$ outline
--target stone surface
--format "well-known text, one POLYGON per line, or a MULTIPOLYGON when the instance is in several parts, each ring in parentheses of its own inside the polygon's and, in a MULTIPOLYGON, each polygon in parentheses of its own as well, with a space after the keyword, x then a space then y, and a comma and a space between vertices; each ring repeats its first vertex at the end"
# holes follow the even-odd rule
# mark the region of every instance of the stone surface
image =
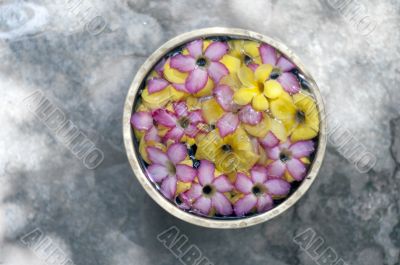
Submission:
POLYGON ((157 240, 157 235, 174 225, 188 238, 188 244, 195 244, 212 264, 264 264, 279 265, 322 264, 325 251, 332 248, 337 258, 351 265, 372 264, 400 265, 400 171, 400 115, 398 85, 400 78, 400 7, 395 0, 376 1, 310 0, 292 1, 264 0, 242 1, 205 0, 201 1, 168 0, 164 1, 124 0, 116 1, 16 0, 0 2, 0 93, 1 103, 0 158, 0 264, 70 264, 67 259, 78 265, 158 264, 163 265, 179 264, 177 258, 157 240), (335 142, 335 131, 331 134, 326 157, 318 178, 306 196, 287 212, 271 221, 251 228, 219 231, 197 227, 177 220, 154 203, 135 179, 125 156, 122 140, 121 119, 124 99, 135 72, 149 55, 164 42, 180 33, 208 26, 224 26, 246 28, 268 35, 284 42, 303 60, 319 85, 331 117, 337 124, 378 160, 368 173, 360 173, 335 142), (38 89, 72 121, 105 155, 100 167, 90 170, 57 138, 56 133, 30 111, 23 100, 38 89), (61 252, 59 260, 46 259, 46 255, 19 240, 36 228, 61 252), (322 238, 322 247, 305 250, 292 239, 308 229, 314 231, 313 239, 322 238), (96 35, 96 15, 99 28, 105 22, 106 28, 96 35))

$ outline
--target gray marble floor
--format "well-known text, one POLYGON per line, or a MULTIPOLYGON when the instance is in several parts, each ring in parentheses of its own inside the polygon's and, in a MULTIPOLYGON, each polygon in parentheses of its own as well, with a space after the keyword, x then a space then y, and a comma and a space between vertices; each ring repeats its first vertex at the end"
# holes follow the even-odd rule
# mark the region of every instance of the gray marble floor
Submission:
POLYGON ((181 263, 156 237, 172 225, 189 238, 185 247, 195 244, 212 264, 240 264, 297 265, 315 264, 400 265, 400 106, 399 82, 400 78, 400 6, 398 0, 371 1, 311 0, 290 1, 276 0, 229 1, 215 0, 194 1, 170 0, 161 1, 131 0, 110 1, 100 0, 36 0, 18 1, 0 1, 0 96, 1 100, 0 161, 0 264, 12 265, 41 264, 114 265, 125 264, 146 265, 150 264, 171 265, 181 263), (219 231, 197 227, 178 220, 156 205, 138 184, 128 164, 122 144, 121 121, 124 98, 135 72, 149 55, 164 42, 180 33, 208 26, 228 26, 254 30, 282 41, 298 54, 318 82, 331 117, 330 126, 338 129, 332 130, 325 160, 318 178, 306 196, 284 214, 269 222, 248 229, 219 231), (76 157, 48 123, 36 115, 24 100, 36 91, 59 109, 104 155, 104 161, 94 169, 88 169, 84 159, 76 157), (356 154, 357 159, 369 152, 377 160, 368 172, 361 173, 342 145, 343 136, 365 149, 356 154))

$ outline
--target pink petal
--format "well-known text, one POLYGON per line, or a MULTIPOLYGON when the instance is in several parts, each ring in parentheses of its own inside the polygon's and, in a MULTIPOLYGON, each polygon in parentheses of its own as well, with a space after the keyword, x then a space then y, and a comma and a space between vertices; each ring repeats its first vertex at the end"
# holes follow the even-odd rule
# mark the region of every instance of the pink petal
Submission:
POLYGON ((258 213, 262 213, 267 211, 273 208, 273 201, 270 195, 266 194, 261 195, 263 196, 258 197, 257 206, 257 211, 258 213))
POLYGON ((208 74, 206 70, 199 68, 197 68, 191 72, 186 80, 185 84, 188 91, 190 93, 194 94, 204 88, 208 80, 208 74))
POLYGON ((193 205, 193 207, 202 213, 202 214, 207 215, 208 215, 211 209, 211 199, 209 198, 203 197, 199 197, 193 205))
POLYGON ((218 127, 221 137, 225 137, 225 136, 230 134, 234 132, 238 126, 239 125, 239 121, 238 116, 232 113, 225 113, 223 117, 218 120, 216 126, 218 127))
POLYGON ((190 42, 191 43, 187 44, 187 48, 189 52, 190 55, 194 58, 196 58, 202 55, 203 51, 203 40, 199 39, 201 40, 197 40, 190 42))
POLYGON ((229 180, 225 175, 222 175, 213 180, 212 184, 214 185, 218 192, 227 192, 232 190, 233 188, 233 186, 229 180))
POLYGON ((177 127, 170 129, 165 135, 163 138, 164 141, 166 141, 170 139, 174 141, 175 142, 179 142, 185 133, 184 131, 185 130, 180 127, 177 127))
MULTIPOLYGON (((264 138, 260 139, 260 144, 265 148, 271 148, 277 146, 279 143, 279 139, 271 132, 269 132, 264 138)), ((272 158, 274 159, 278 159, 279 154, 278 153, 278 157, 275 152, 277 151, 279 152, 279 148, 278 148, 274 150, 274 152, 271 152, 271 155, 276 158, 272 158)))
POLYGON ((188 72, 194 70, 196 65, 196 59, 190 56, 186 56, 181 54, 179 54, 174 56, 170 59, 170 65, 171 67, 183 72, 188 72))
POLYGON ((175 113, 179 118, 183 116, 187 116, 189 112, 186 104, 184 101, 180 101, 178 102, 174 102, 173 105, 174 111, 175 113))
POLYGON ((280 156, 281 150, 279 146, 275 146, 275 147, 267 149, 267 153, 268 157, 269 158, 273 160, 278 160, 280 156))
POLYGON ((169 172, 167 168, 163 165, 157 164, 151 164, 147 169, 148 174, 151 179, 155 182, 159 182, 166 178, 167 177, 169 172))
POLYGON ((200 110, 195 110, 197 111, 192 111, 189 115, 188 117, 190 121, 190 123, 195 124, 200 123, 198 122, 203 122, 204 120, 202 115, 202 111, 200 110))
POLYGON ((254 183, 263 183, 266 181, 267 177, 267 170, 265 167, 261 166, 254 166, 250 171, 252 179, 254 183))
POLYGON ((175 127, 177 123, 177 119, 172 113, 167 110, 163 109, 158 109, 153 112, 153 117, 156 122, 162 125, 170 128, 175 127))
POLYGON ((256 205, 257 201, 257 197, 252 194, 249 194, 247 195, 236 202, 234 206, 234 211, 237 216, 243 216, 251 211, 256 205))
POLYGON ((165 166, 168 165, 169 161, 168 157, 163 151, 158 148, 154 147, 147 147, 146 149, 148 156, 149 160, 153 163, 163 165, 165 166))
POLYGON ((211 62, 207 70, 209 75, 213 80, 216 83, 218 83, 222 77, 223 77, 229 74, 229 71, 225 65, 219 62, 211 62))
POLYGON ((282 177, 286 169, 286 166, 282 161, 279 160, 275 161, 267 166, 268 176, 275 177, 282 177))
POLYGON ((202 194, 202 189, 204 188, 200 185, 196 183, 193 183, 190 189, 186 192, 185 193, 185 197, 186 197, 191 200, 195 200, 199 198, 202 194))
POLYGON ((147 141, 151 141, 160 142, 160 137, 159 137, 157 128, 154 126, 150 128, 145 134, 145 140, 147 141))
POLYGON ((177 164, 185 159, 187 155, 187 149, 185 145, 180 143, 176 143, 169 146, 169 147, 167 151, 167 155, 170 161, 172 161, 173 164, 177 164))
POLYGON ((162 182, 161 187, 160 189, 162 194, 167 198, 169 199, 173 199, 175 196, 177 180, 176 177, 170 177, 172 176, 168 177, 162 182))
POLYGON ((186 88, 185 84, 182 84, 172 83, 172 85, 175 89, 179 91, 188 93, 187 89, 186 88))
POLYGON ((220 105, 225 111, 232 112, 236 110, 238 106, 233 102, 233 96, 234 92, 229 86, 225 85, 219 85, 214 89, 214 93, 217 101, 220 105))
POLYGON ((275 66, 277 61, 277 57, 275 48, 267 44, 261 44, 259 48, 259 50, 263 64, 269 64, 275 66))
POLYGON ((212 61, 218 61, 228 52, 229 48, 228 44, 224 42, 212 42, 207 48, 204 55, 209 59, 212 61))
POLYGON ((259 123, 261 121, 262 117, 262 113, 255 110, 250 106, 252 105, 247 105, 241 109, 238 114, 239 116, 240 121, 251 125, 255 125, 259 123))
POLYGON ((222 193, 218 192, 212 197, 212 206, 215 207, 216 210, 219 214, 227 216, 227 215, 231 215, 233 211, 232 208, 232 206, 230 202, 222 193))
POLYGON ((286 72, 291 70, 296 67, 293 63, 283 56, 281 56, 278 60, 277 64, 276 66, 280 68, 283 72, 286 72))
POLYGON ((300 181, 305 177, 306 173, 306 168, 304 164, 299 160, 295 158, 294 158, 287 162, 286 161, 287 168, 291 176, 298 181, 300 181))
POLYGON ((162 60, 160 60, 154 68, 155 71, 161 76, 162 76, 162 72, 164 71, 164 68, 166 60, 164 57, 162 60))
POLYGON ((153 78, 148 81, 148 90, 149 94, 151 94, 162 90, 166 88, 169 84, 167 81, 161 78, 153 78))
POLYGON ((236 189, 245 194, 250 193, 254 184, 253 183, 251 179, 244 174, 242 173, 238 173, 237 176, 235 184, 236 189))
POLYGON ((148 112, 137 112, 133 114, 131 118, 131 123, 133 126, 135 128, 139 130, 147 130, 153 127, 153 119, 150 113, 148 112))
POLYGON ((181 164, 177 165, 176 166, 176 174, 179 180, 183 181, 184 182, 192 182, 194 178, 195 178, 197 174, 197 170, 187 165, 181 164))
POLYGON ((199 131, 199 130, 196 125, 192 124, 189 124, 187 128, 184 129, 184 133, 189 136, 193 138, 196 136, 199 131))
POLYGON ((284 73, 280 76, 279 76, 277 80, 282 86, 285 90, 287 92, 291 94, 295 94, 295 93, 299 92, 300 89, 299 82, 295 76, 291 73, 285 72, 287 73, 284 73))
POLYGON ((201 160, 200 162, 200 166, 198 169, 198 178, 201 185, 204 186, 211 183, 213 181, 214 177, 215 168, 214 164, 207 160, 201 160))
POLYGON ((265 185, 268 190, 268 194, 273 195, 281 196, 285 196, 289 193, 291 186, 288 182, 282 179, 275 178, 273 179, 267 180, 265 183, 265 185))
POLYGON ((291 151, 293 157, 298 158, 300 158, 308 156, 315 150, 313 141, 299 141, 290 146, 289 150, 291 151))

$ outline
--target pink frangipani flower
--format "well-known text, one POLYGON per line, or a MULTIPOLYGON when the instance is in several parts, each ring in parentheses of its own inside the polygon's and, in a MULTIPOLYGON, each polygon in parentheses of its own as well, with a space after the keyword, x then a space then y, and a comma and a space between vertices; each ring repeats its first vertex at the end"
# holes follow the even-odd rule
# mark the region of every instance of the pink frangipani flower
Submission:
POLYGON ((145 131, 145 136, 144 136, 146 141, 154 141, 159 142, 160 140, 157 129, 154 125, 154 121, 152 116, 150 112, 140 111, 141 112, 136 112, 132 115, 131 119, 131 123, 134 128, 140 131, 145 131))
POLYGON ((276 49, 271 46, 267 44, 261 44, 259 48, 261 59, 263 64, 271 64, 274 68, 271 74, 270 79, 276 79, 288 93, 293 94, 299 92, 300 88, 299 82, 294 74, 289 72, 296 67, 295 65, 282 55, 278 57, 276 49))
POLYGON ((184 161, 187 155, 187 149, 185 145, 180 143, 176 143, 169 146, 165 154, 161 149, 154 147, 147 147, 147 152, 149 160, 152 162, 147 169, 148 175, 154 182, 159 183, 161 182, 161 191, 165 197, 169 199, 173 199, 175 195, 177 182, 179 180, 183 182, 192 182, 196 175, 196 170, 190 166, 183 164, 179 164, 184 161))
POLYGON ((221 137, 225 137, 225 136, 234 132, 238 127, 240 122, 246 123, 252 125, 256 125, 261 121, 262 117, 262 113, 255 110, 249 104, 243 107, 238 105, 234 103, 233 99, 234 91, 227 85, 218 85, 214 90, 214 94, 218 103, 223 109, 226 113, 218 120, 216 126, 218 127, 221 137))
POLYGON ((301 160, 301 158, 307 157, 313 153, 315 149, 313 141, 299 141, 295 143, 291 143, 289 140, 279 145, 279 141, 273 133, 269 133, 266 137, 260 140, 260 144, 266 149, 269 160, 270 159, 274 161, 270 164, 269 164, 267 168, 269 176, 277 177, 281 177, 285 174, 286 170, 295 180, 300 181, 304 178, 307 172, 306 166, 304 164, 301 160))
POLYGON ((191 188, 186 192, 184 196, 188 202, 192 205, 194 209, 205 215, 209 215, 213 208, 220 214, 226 216, 232 214, 232 207, 230 202, 223 193, 231 191, 233 188, 233 186, 225 175, 221 175, 215 178, 214 176, 215 170, 214 164, 206 160, 200 160, 200 166, 198 169, 198 179, 199 183, 193 183, 191 188))
POLYGON ((251 178, 242 173, 238 173, 235 184, 236 189, 244 194, 244 197, 237 201, 234 206, 234 211, 237 216, 243 216, 256 208, 257 212, 260 213, 265 212, 273 208, 273 196, 286 196, 289 192, 291 187, 289 183, 282 179, 275 178, 267 179, 267 171, 265 167, 259 166, 254 166, 250 172, 251 178))
POLYGON ((201 110, 189 111, 187 106, 184 101, 174 102, 173 106, 174 112, 164 109, 158 109, 153 112, 153 117, 156 122, 170 129, 164 137, 164 140, 168 140, 171 139, 178 143, 185 134, 191 137, 195 137, 199 130, 196 125, 204 121, 201 110))
POLYGON ((194 94, 204 88, 207 83, 209 75, 216 84, 224 76, 230 73, 224 64, 218 61, 228 52, 229 48, 228 44, 223 42, 218 42, 218 41, 211 43, 203 53, 203 40, 196 40, 186 45, 189 52, 188 55, 179 54, 172 57, 170 61, 170 66, 182 72, 189 72, 189 75, 186 80, 185 84, 187 92, 194 94))

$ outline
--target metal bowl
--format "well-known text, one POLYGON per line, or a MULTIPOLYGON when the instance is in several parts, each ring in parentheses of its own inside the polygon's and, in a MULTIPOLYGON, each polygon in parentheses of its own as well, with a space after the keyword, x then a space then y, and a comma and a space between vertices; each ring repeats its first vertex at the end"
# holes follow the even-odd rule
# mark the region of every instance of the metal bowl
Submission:
POLYGON ((202 29, 182 34, 174 38, 167 42, 155 51, 145 62, 138 71, 131 85, 126 98, 123 115, 123 133, 124 143, 128 159, 135 175, 150 197, 169 213, 182 220, 203 227, 224 229, 249 227, 269 220, 281 214, 287 210, 299 200, 304 195, 316 178, 324 157, 327 141, 325 112, 323 100, 319 90, 315 82, 297 56, 283 44, 271 38, 255 32, 241 29, 231 28, 216 27, 202 29), (139 153, 135 150, 134 135, 130 122, 139 90, 143 82, 148 74, 159 60, 169 52, 175 48, 198 38, 214 36, 227 36, 253 40, 266 43, 274 47, 291 60, 306 77, 310 84, 310 90, 315 100, 319 112, 320 126, 317 148, 314 159, 310 167, 307 175, 301 183, 297 190, 278 206, 267 212, 252 216, 234 219, 214 219, 198 216, 180 209, 163 196, 154 186, 147 177, 141 165, 139 153))

